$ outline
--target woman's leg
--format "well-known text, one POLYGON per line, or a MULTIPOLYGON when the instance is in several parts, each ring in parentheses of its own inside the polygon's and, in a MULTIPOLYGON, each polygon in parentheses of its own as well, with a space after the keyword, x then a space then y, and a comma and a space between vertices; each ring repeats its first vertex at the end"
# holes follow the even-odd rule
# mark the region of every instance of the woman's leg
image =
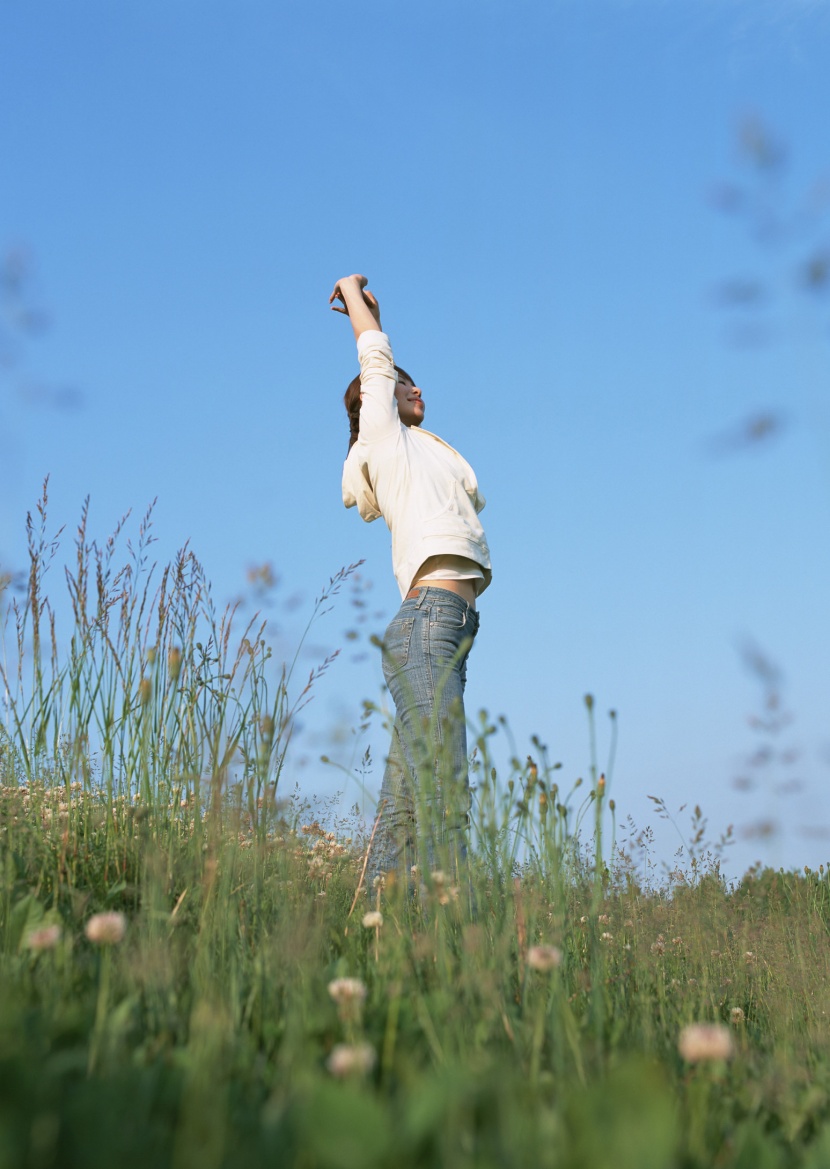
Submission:
POLYGON ((425 588, 416 599, 406 601, 388 628, 384 641, 384 672, 396 709, 396 720, 381 792, 380 818, 370 861, 371 877, 394 868, 406 876, 417 857, 416 824, 423 848, 422 861, 432 869, 447 866, 453 871, 465 859, 469 804, 466 731, 463 697, 466 674, 466 660, 478 628, 479 616, 463 599, 445 589, 425 588))
POLYGON ((416 812, 414 796, 401 740, 402 726, 400 718, 396 717, 378 803, 378 823, 373 842, 368 870, 370 891, 375 877, 390 871, 409 873, 416 860, 416 812))

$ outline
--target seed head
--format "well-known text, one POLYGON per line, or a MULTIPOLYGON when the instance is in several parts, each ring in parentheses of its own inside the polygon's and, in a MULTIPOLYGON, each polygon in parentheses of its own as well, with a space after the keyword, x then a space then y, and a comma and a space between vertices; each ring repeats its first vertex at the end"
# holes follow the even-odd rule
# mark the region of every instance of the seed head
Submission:
POLYGON ((678 1049, 682 1058, 690 1063, 727 1060, 735 1054, 735 1045, 731 1034, 724 1025, 717 1023, 707 1024, 701 1023, 685 1026, 681 1032, 678 1043, 678 1049))
POLYGON ((380 911, 368 911, 363 917, 362 922, 363 926, 368 929, 375 928, 379 928, 383 923, 383 917, 380 911))
POLYGON ((115 911, 96 914, 90 918, 85 927, 85 933, 90 942, 100 945, 110 945, 119 944, 124 938, 127 924, 125 914, 115 911))

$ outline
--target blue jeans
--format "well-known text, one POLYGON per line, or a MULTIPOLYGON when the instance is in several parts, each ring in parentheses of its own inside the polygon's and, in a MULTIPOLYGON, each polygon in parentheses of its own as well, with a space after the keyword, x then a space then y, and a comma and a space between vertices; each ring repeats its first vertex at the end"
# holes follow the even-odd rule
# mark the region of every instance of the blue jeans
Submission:
POLYGON ((420 588, 417 598, 406 599, 386 630, 383 643, 383 672, 397 712, 379 800, 379 819, 369 861, 369 889, 373 878, 394 869, 407 880, 413 864, 445 869, 449 878, 466 858, 466 836, 469 818, 469 795, 466 724, 463 701, 467 658, 479 626, 479 613, 455 592, 432 586, 420 588))

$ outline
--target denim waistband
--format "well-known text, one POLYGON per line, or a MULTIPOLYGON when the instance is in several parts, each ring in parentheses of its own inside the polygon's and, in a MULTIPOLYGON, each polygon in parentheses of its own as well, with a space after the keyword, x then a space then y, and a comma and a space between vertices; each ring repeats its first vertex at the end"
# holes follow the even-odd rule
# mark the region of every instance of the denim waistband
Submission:
POLYGON ((439 604, 443 607, 453 607, 471 619, 478 621, 479 617, 477 609, 471 605, 464 598, 454 591, 437 586, 421 585, 418 589, 418 597, 404 598, 400 609, 407 609, 428 610, 439 604))

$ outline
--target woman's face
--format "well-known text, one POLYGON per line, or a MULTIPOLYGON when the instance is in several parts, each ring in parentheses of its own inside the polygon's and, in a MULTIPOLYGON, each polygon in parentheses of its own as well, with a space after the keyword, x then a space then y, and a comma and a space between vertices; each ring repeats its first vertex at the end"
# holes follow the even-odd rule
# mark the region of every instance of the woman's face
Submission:
POLYGON ((397 382, 395 389, 395 396, 401 421, 406 426, 420 426, 424 418, 425 412, 425 406, 422 396, 421 390, 405 377, 397 382))

